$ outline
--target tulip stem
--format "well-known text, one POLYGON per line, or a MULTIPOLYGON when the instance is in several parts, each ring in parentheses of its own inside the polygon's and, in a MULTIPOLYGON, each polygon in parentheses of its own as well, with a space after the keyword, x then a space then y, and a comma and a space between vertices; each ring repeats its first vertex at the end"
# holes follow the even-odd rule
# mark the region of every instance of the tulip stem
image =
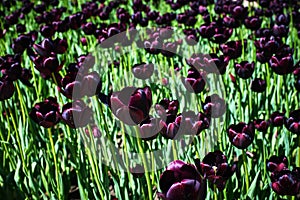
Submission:
POLYGON ((247 159, 246 155, 245 150, 242 150, 243 158, 243 163, 245 175, 246 190, 247 193, 249 189, 249 179, 247 165, 247 159))
POLYGON ((300 136, 298 136, 298 167, 300 167, 300 136))
POLYGON ((138 145, 139 152, 141 155, 144 168, 147 185, 148 193, 149 200, 153 200, 152 184, 150 180, 149 172, 145 156, 144 151, 142 147, 141 141, 140 134, 139 126, 136 126, 135 129, 136 134, 136 138, 138 145))
POLYGON ((51 148, 53 156, 54 163, 55 169, 55 174, 57 187, 58 195, 57 193, 58 199, 61 199, 60 192, 59 178, 58 173, 58 168, 56 155, 55 150, 54 144, 52 136, 52 132, 50 128, 46 129, 48 130, 48 132, 51 148))
POLYGON ((213 191, 214 195, 214 200, 218 200, 217 193, 217 188, 215 184, 214 185, 214 193, 213 191))

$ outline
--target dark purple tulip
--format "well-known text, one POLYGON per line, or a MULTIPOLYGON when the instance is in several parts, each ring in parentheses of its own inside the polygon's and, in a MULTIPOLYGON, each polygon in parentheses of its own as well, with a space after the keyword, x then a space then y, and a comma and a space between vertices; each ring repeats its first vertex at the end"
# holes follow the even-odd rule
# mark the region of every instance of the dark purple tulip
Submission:
POLYGON ((281 25, 283 25, 288 26, 290 22, 290 18, 289 15, 280 14, 276 16, 276 24, 281 25))
POLYGON ((12 48, 15 54, 16 53, 23 53, 25 49, 29 47, 33 42, 33 39, 31 35, 29 34, 22 34, 18 36, 19 37, 13 40, 12 48))
POLYGON ((139 64, 135 64, 132 68, 132 72, 136 78, 144 80, 147 79, 151 77, 154 71, 154 65, 151 63, 147 64, 145 63, 141 63, 139 64))
POLYGON ((193 68, 190 68, 188 71, 188 73, 187 78, 183 79, 183 81, 184 85, 189 92, 192 92, 197 94, 203 91, 205 86, 205 76, 206 76, 204 72, 200 72, 197 70, 193 68))
POLYGON ((113 93, 110 98, 110 103, 112 111, 117 118, 118 118, 126 124, 130 125, 134 125, 139 124, 145 120, 149 117, 149 112, 152 102, 152 95, 150 87, 147 86, 143 88, 127 87, 123 88, 121 91, 113 93))
POLYGON ((235 66, 235 71, 238 76, 243 79, 247 79, 251 77, 254 71, 254 64, 255 66, 254 62, 250 63, 247 61, 243 61, 240 63, 235 63, 234 68, 235 66))
POLYGON ((277 37, 287 37, 289 32, 289 30, 288 26, 282 25, 274 25, 272 29, 273 35, 277 37))
POLYGON ((228 42, 220 45, 221 49, 222 53, 223 51, 224 56, 229 56, 231 60, 232 59, 235 59, 241 56, 242 54, 242 42, 240 41, 230 41, 228 42))
MULTIPOLYGON (((102 83, 100 77, 98 73, 94 71, 95 72, 91 72, 83 76, 82 80, 80 80, 81 82, 81 87, 80 87, 78 92, 82 93, 78 96, 85 96, 85 95, 90 97, 96 95, 100 92, 102 85, 102 83)), ((76 88, 75 91, 77 91, 76 88)), ((74 95, 77 96, 77 94, 74 95)))
POLYGON ((86 126, 87 124, 91 122, 92 110, 88 107, 86 105, 83 101, 79 100, 77 100, 72 103, 68 103, 63 106, 61 116, 62 120, 70 127, 73 128, 77 128, 86 126))
POLYGON ((166 128, 166 126, 165 122, 158 118, 150 118, 144 121, 140 124, 140 134, 141 138, 145 140, 149 140, 154 139, 163 128, 166 128))
POLYGON ((48 128, 53 126, 58 123, 60 119, 59 114, 59 106, 56 99, 57 98, 49 97, 42 102, 35 104, 35 106, 34 106, 29 114, 29 115, 32 119, 34 121, 45 128, 48 128))
POLYGON ((35 65, 35 67, 40 73, 43 78, 47 78, 51 77, 51 74, 60 71, 62 67, 59 63, 58 59, 55 57, 50 57, 46 58, 40 57, 36 57, 33 61, 35 65))
POLYGON ((274 56, 272 56, 272 57, 269 62, 270 62, 270 66, 276 74, 282 75, 292 73, 294 69, 294 66, 293 57, 290 55, 283 57, 282 58, 274 56))
POLYGON ((223 20, 223 25, 229 28, 236 28, 240 26, 240 22, 236 19, 232 17, 226 16, 225 16, 223 20))
POLYGON ((73 95, 73 91, 74 87, 80 87, 81 83, 78 81, 76 81, 77 72, 68 72, 61 80, 60 86, 59 89, 61 93, 65 96, 70 99, 72 99, 73 95))
POLYGON ((248 8, 243 6, 244 5, 238 5, 236 6, 231 9, 231 13, 234 18, 237 19, 243 20, 244 19, 248 16, 248 8))
POLYGON ((1 71, 3 75, 5 75, 7 80, 15 81, 16 80, 20 78, 21 78, 22 72, 22 68, 20 64, 21 63, 16 62, 9 66, 9 68, 3 69, 1 71))
POLYGON ((195 166, 191 164, 186 164, 184 161, 177 160, 170 163, 165 171, 161 175, 159 183, 160 188, 162 192, 158 195, 161 199, 166 200, 174 200, 181 199, 198 200, 205 199, 206 195, 206 183, 201 177, 195 166))
POLYGON ((177 113, 179 109, 179 101, 177 100, 170 100, 166 98, 165 98, 159 102, 155 107, 156 111, 158 114, 162 119, 166 119, 166 123, 168 123, 175 120, 177 113), (173 119, 168 119, 171 118, 173 119))
POLYGON ((274 171, 280 172, 280 171, 288 169, 287 166, 288 168, 288 160, 286 156, 277 156, 273 155, 273 157, 272 155, 268 161, 267 159, 267 170, 271 172, 276 172, 274 171))
POLYGON ((286 119, 285 125, 287 129, 293 133, 298 134, 300 134, 300 109, 296 109, 298 110, 291 111, 289 115, 289 118, 286 119))
POLYGON ((0 101, 3 101, 12 97, 14 93, 15 89, 13 82, 2 77, 1 79, 0 77, 0 101))
POLYGON ((255 79, 251 81, 251 85, 250 87, 252 91, 260 93, 265 91, 266 89, 266 81, 260 78, 255 78, 255 79))
POLYGON ((85 34, 88 35, 93 35, 95 33, 96 29, 96 25, 95 25, 91 22, 89 22, 87 23, 83 25, 82 24, 82 29, 85 34))
POLYGON ((217 150, 218 151, 208 153, 204 158, 202 162, 201 163, 199 159, 196 159, 196 165, 199 171, 204 177, 206 179, 207 179, 217 186, 218 190, 223 190, 225 187, 226 181, 232 176, 235 171, 236 167, 236 164, 235 164, 231 166, 228 165, 226 157, 221 151, 217 150))
POLYGON ((55 31, 53 26, 51 25, 43 25, 42 27, 41 25, 40 31, 41 35, 47 38, 50 38, 54 35, 55 31))
POLYGON ((271 30, 268 28, 261 28, 255 31, 255 36, 259 38, 270 37, 271 35, 271 30))
POLYGON ((212 94, 214 95, 208 96, 206 97, 203 106, 204 113, 208 116, 210 116, 214 118, 216 118, 220 117, 225 113, 226 109, 226 104, 224 99, 220 98, 217 94, 212 94))
POLYGON ((296 169, 292 170, 294 171, 286 170, 281 170, 280 172, 276 172, 272 173, 271 178, 272 184, 271 184, 273 191, 280 195, 284 195, 297 196, 295 195, 299 194, 300 186, 299 171, 296 169))
POLYGON ((276 127, 283 126, 283 125, 285 121, 285 113, 281 113, 281 112, 276 111, 272 113, 270 117, 271 124, 276 127))
POLYGON ((203 130, 208 127, 206 122, 209 120, 206 121, 203 121, 198 118, 201 116, 196 114, 192 111, 188 111, 182 113, 176 117, 175 122, 179 127, 180 128, 176 134, 184 135, 197 135, 203 130))
POLYGON ((258 30, 261 26, 262 21, 259 17, 253 16, 255 17, 247 17, 244 22, 245 26, 249 29, 254 30, 258 30))
POLYGON ((265 132, 263 133, 267 132, 267 130, 269 126, 269 122, 265 120, 259 119, 257 119, 253 121, 254 123, 255 129, 256 129, 261 132, 265 132))
POLYGON ((228 136, 231 143, 235 146, 240 149, 245 149, 252 143, 254 139, 254 135, 255 131, 254 128, 254 124, 252 123, 247 124, 243 122, 241 122, 235 125, 235 124, 230 125, 227 131, 228 136))

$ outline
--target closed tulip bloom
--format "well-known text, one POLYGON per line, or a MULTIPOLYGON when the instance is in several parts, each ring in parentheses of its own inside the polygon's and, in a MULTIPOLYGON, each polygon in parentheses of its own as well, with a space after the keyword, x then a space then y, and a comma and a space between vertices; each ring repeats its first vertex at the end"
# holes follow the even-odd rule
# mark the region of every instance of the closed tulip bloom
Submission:
POLYGON ((212 94, 214 95, 208 96, 206 98, 203 107, 204 113, 208 116, 212 116, 210 117, 216 118, 220 117, 225 113, 226 109, 226 104, 224 99, 220 98, 217 94, 212 94))
POLYGON ((285 113, 282 113, 278 111, 276 111, 272 113, 270 117, 271 124, 276 127, 278 127, 283 126, 283 125, 285 121, 285 113))
POLYGON ((134 125, 139 124, 145 120, 149 117, 149 112, 152 102, 152 95, 150 87, 146 86, 147 87, 141 88, 127 87, 118 92, 114 92, 111 96, 110 99, 110 103, 112 111, 117 118, 118 118, 126 124, 130 125, 134 125))
POLYGON ((14 93, 15 89, 13 82, 2 77, 1 79, 0 77, 0 101, 3 101, 12 97, 14 93))
POLYGON ((261 132, 264 132, 264 134, 267 130, 269 126, 269 121, 264 120, 260 119, 257 119, 253 121, 256 129, 261 132))
POLYGON ((288 160, 286 156, 278 156, 274 155, 270 157, 267 161, 267 170, 271 172, 273 172, 277 171, 277 172, 288 169, 287 166, 288 168, 288 160))
POLYGON ((242 42, 240 41, 230 41, 228 42, 220 45, 221 49, 221 50, 225 56, 229 56, 231 60, 232 59, 235 59, 241 56, 242 54, 242 42))
POLYGON ((58 123, 60 119, 59 114, 59 106, 56 99, 57 98, 49 97, 42 102, 35 104, 30 113, 29 114, 29 115, 32 119, 34 121, 45 128, 48 128, 53 126, 58 123))
POLYGON ((136 78, 144 80, 150 78, 152 75, 154 71, 154 65, 152 63, 148 64, 144 63, 139 63, 141 64, 137 64, 132 67, 132 72, 136 78))
POLYGON ((292 73, 294 69, 294 65, 293 58, 291 55, 287 55, 289 56, 281 57, 272 56, 269 62, 270 64, 270 66, 275 73, 281 75, 292 73))
POLYGON ((183 82, 186 88, 189 92, 199 93, 203 91, 205 86, 205 73, 199 71, 193 68, 190 68, 188 71, 188 73, 187 78, 183 79, 183 82))
POLYGON ((266 81, 260 78, 255 78, 255 79, 251 81, 251 85, 250 87, 252 91, 259 93, 264 92, 266 89, 266 81))
POLYGON ((147 140, 154 139, 158 134, 161 130, 166 128, 166 125, 164 121, 158 118, 152 118, 152 117, 144 121, 140 124, 140 135, 142 139, 147 140))
POLYGON ((291 111, 289 115, 289 118, 286 119, 285 125, 287 129, 293 133, 298 134, 300 134, 300 109, 296 109, 298 110, 291 111))
POLYGON ((255 66, 254 62, 250 63, 247 61, 243 61, 240 63, 236 63, 234 67, 235 67, 235 71, 238 76, 243 79, 247 79, 251 77, 254 71, 254 64, 255 66))
POLYGON ((262 21, 259 17, 253 16, 254 17, 250 17, 246 18, 244 22, 246 27, 249 29, 254 30, 258 30, 260 28, 262 21))
POLYGON ((237 124, 230 125, 228 129, 227 128, 227 133, 230 141, 233 145, 240 149, 245 149, 253 142, 254 138, 254 132, 255 134, 254 128, 254 124, 252 123, 247 124, 243 122, 241 122, 237 124))
POLYGON ((179 160, 177 160, 170 163, 166 169, 161 175, 159 183, 160 188, 162 192, 159 193, 159 197, 164 200, 175 200, 179 199, 200 200, 205 199, 206 195, 206 183, 201 177, 195 166, 191 164, 188 164, 179 160))
POLYGON ((284 195, 295 196, 298 194, 299 194, 300 187, 299 170, 295 169, 292 171, 285 169, 287 170, 280 170, 282 171, 272 173, 271 178, 272 183, 271 184, 273 191, 280 195, 284 195))
POLYGON ((77 100, 72 103, 68 103, 63 106, 62 110, 61 117, 64 123, 66 123, 69 127, 74 128, 78 128, 83 127, 87 125, 91 122, 92 111, 91 108, 87 107, 85 103, 84 102, 80 100, 77 100))

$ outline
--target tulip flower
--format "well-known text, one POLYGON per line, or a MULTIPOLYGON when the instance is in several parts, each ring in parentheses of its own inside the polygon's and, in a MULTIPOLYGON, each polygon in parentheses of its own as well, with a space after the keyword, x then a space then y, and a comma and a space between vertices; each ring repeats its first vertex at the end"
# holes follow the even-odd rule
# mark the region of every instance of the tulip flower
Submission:
POLYGON ((271 176, 271 182, 272 180, 271 186, 272 188, 277 194, 282 195, 297 196, 295 195, 299 194, 300 186, 299 170, 297 169, 292 170, 294 171, 286 170, 282 170, 278 172, 276 170, 271 176))
POLYGON ((205 74, 204 72, 200 72, 194 68, 190 68, 188 71, 188 73, 187 78, 183 79, 182 80, 186 89, 190 92, 199 93, 203 91, 205 86, 205 74))
POLYGON ((252 123, 247 124, 243 122, 241 122, 235 125, 235 124, 230 125, 228 129, 227 128, 227 133, 230 141, 233 145, 240 149, 245 149, 253 142, 254 138, 254 132, 255 134, 254 128, 254 124, 252 123))
POLYGON ((288 168, 288 160, 286 156, 276 156, 274 155, 270 157, 267 161, 267 170, 271 172, 276 172, 274 171, 280 172, 280 171, 288 169, 287 166, 288 168))
POLYGON ((278 127, 283 126, 283 125, 285 122, 285 113, 282 113, 278 111, 276 111, 272 113, 270 117, 271 124, 276 127, 278 127))
POLYGON ((210 96, 207 96, 203 105, 203 107, 204 113, 208 116, 212 116, 210 117, 216 118, 220 117, 225 113, 226 109, 226 104, 224 100, 225 99, 220 98, 217 94, 214 94, 210 96))
POLYGON ((12 97, 14 93, 15 89, 14 85, 12 81, 7 79, 7 78, 2 77, 1 79, 0 77, 0 101, 3 101, 12 97))
POLYGON ((298 134, 300 134, 300 109, 296 109, 298 110, 294 110, 290 112, 289 116, 290 117, 286 119, 285 124, 286 128, 293 133, 298 134))
POLYGON ((236 169, 236 164, 233 164, 231 167, 227 162, 226 156, 220 151, 218 149, 217 151, 208 153, 200 163, 200 159, 196 159, 195 163, 199 171, 204 177, 204 178, 209 180, 211 182, 216 185, 219 190, 223 190, 225 187, 226 181, 232 176, 236 169))
POLYGON ((83 101, 79 100, 77 100, 72 103, 68 103, 63 106, 62 109, 61 117, 64 123, 65 122, 69 127, 73 128, 77 128, 86 126, 87 124, 91 122, 92 110, 88 107, 86 105, 83 101))
POLYGON ((206 182, 201 177, 195 166, 191 164, 188 164, 179 160, 177 160, 170 163, 164 172, 161 174, 159 184, 160 188, 162 192, 158 195, 161 199, 166 200, 187 199, 196 200, 205 199, 206 195, 206 182))
POLYGON ((261 119, 257 119, 253 121, 254 123, 255 129, 256 129, 261 132, 265 132, 263 133, 267 132, 267 130, 269 126, 269 121, 266 121, 261 119))
POLYGON ((112 111, 117 118, 118 118, 126 124, 130 125, 134 125, 139 124, 145 120, 149 117, 149 112, 152 102, 152 95, 150 87, 147 86, 143 88, 126 87, 121 90, 121 91, 113 93, 110 98, 110 103, 112 111))
POLYGON ((234 67, 235 67, 235 71, 238 76, 243 79, 247 79, 251 77, 254 71, 254 64, 255 66, 254 62, 250 63, 247 61, 243 61, 240 63, 236 63, 234 67))
POLYGON ((266 89, 266 81, 260 78, 255 78, 255 79, 251 81, 251 83, 250 87, 252 91, 259 93, 264 92, 266 89))
POLYGON ((59 115, 59 106, 55 97, 49 97, 43 101, 36 104, 34 106, 30 112, 29 115, 32 119, 32 120, 45 128, 49 128, 52 127, 59 122, 60 119, 59 115))
POLYGON ((270 66, 275 73, 281 75, 287 74, 293 72, 294 68, 293 57, 291 55, 287 55, 289 56, 281 57, 272 56, 269 62, 270 64, 270 66))
POLYGON ((139 63, 141 64, 135 64, 132 68, 132 72, 136 78, 144 80, 150 78, 152 75, 154 71, 154 65, 152 63, 148 64, 144 63, 139 63))

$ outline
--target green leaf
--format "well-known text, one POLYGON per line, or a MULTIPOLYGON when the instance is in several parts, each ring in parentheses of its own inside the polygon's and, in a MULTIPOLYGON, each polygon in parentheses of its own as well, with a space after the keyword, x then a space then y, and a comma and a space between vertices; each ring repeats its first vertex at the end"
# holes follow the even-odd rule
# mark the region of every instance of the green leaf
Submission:
POLYGON ((260 174, 260 172, 258 172, 255 177, 251 184, 251 185, 247 193, 247 196, 251 198, 252 199, 254 199, 255 195, 255 190, 257 187, 257 181, 260 174))

